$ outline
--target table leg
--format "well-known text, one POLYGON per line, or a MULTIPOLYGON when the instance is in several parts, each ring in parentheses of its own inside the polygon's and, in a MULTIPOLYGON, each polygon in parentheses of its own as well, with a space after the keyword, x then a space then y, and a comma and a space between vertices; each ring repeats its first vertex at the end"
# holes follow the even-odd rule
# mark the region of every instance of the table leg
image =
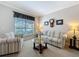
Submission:
POLYGON ((45 43, 45 48, 47 48, 47 43, 45 43))
POLYGON ((35 43, 33 43, 33 49, 35 49, 35 43))
POLYGON ((40 44, 37 46, 36 47, 34 42, 33 44, 33 49, 38 50, 41 55, 43 53, 43 49, 46 49, 47 48, 47 44, 46 42, 44 47, 42 44, 40 44))
POLYGON ((39 44, 39 52, 41 55, 42 51, 42 44, 39 44))

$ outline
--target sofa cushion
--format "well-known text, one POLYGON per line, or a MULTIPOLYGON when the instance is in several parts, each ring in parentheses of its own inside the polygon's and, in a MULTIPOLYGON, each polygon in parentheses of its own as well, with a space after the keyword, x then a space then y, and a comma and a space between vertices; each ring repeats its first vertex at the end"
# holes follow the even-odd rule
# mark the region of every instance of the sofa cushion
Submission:
POLYGON ((49 31, 48 34, 49 37, 51 37, 51 31, 49 31))
POLYGON ((55 31, 52 31, 51 33, 51 37, 55 37, 55 31))
POLYGON ((58 38, 52 38, 51 42, 52 41, 57 42, 58 38))
POLYGON ((7 42, 15 42, 13 41, 17 42, 19 40, 15 39, 7 39, 7 42))
POLYGON ((12 37, 14 39, 15 38, 15 34, 12 32, 10 32, 11 39, 12 37))
POLYGON ((53 38, 51 41, 53 42, 60 43, 63 41, 61 39, 53 38))
POLYGON ((55 37, 59 39, 61 39, 63 35, 63 33, 61 32, 55 32, 54 38, 55 37))
POLYGON ((55 31, 55 33, 54 37, 59 38, 59 33, 55 31))
POLYGON ((44 34, 46 36, 47 36, 49 31, 45 31, 44 34))
POLYGON ((7 38, 0 38, 0 43, 6 42, 7 40, 7 38))
POLYGON ((14 39, 15 37, 14 33, 12 32, 8 32, 10 33, 5 33, 5 35, 6 35, 8 39, 14 39))
POLYGON ((56 42, 61 43, 62 41, 62 39, 58 39, 58 41, 56 42))
POLYGON ((49 40, 52 40, 54 38, 52 37, 48 37, 49 40))
POLYGON ((6 38, 7 36, 5 34, 1 33, 0 34, 0 38, 6 38))
POLYGON ((61 32, 59 35, 59 39, 61 39, 65 38, 64 33, 61 32))
POLYGON ((11 38, 10 34, 9 33, 5 33, 5 34, 7 38, 11 38))
POLYGON ((48 36, 41 35, 43 36, 40 36, 44 39, 48 38, 48 36))

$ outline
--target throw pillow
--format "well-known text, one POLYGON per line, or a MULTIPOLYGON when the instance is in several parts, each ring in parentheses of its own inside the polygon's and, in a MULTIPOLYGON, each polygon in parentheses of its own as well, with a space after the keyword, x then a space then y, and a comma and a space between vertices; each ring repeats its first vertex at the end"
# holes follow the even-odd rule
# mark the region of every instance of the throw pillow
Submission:
POLYGON ((6 35, 8 39, 14 39, 15 37, 14 33, 12 32, 8 33, 5 33, 5 35, 6 35))
POLYGON ((10 35, 13 40, 15 37, 14 33, 12 32, 10 32, 10 35))

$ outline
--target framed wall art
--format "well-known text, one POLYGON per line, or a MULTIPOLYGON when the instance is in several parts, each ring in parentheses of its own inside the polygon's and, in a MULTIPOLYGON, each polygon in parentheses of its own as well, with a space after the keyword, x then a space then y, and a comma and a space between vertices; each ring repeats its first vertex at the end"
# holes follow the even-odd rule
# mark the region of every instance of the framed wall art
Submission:
POLYGON ((56 20, 56 25, 63 25, 63 19, 58 19, 60 20, 56 20))
POLYGON ((45 21, 44 24, 46 26, 50 25, 49 24, 49 21, 45 21))

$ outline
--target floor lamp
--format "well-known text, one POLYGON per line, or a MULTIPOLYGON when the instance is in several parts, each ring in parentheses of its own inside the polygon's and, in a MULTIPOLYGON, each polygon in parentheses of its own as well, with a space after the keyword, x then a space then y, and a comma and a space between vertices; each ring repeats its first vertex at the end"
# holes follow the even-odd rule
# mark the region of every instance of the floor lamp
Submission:
POLYGON ((73 35, 71 39, 70 40, 70 46, 68 47, 72 48, 77 49, 76 45, 76 41, 77 37, 76 39, 76 33, 78 29, 78 24, 76 23, 72 24, 71 25, 71 30, 73 33, 73 35))

